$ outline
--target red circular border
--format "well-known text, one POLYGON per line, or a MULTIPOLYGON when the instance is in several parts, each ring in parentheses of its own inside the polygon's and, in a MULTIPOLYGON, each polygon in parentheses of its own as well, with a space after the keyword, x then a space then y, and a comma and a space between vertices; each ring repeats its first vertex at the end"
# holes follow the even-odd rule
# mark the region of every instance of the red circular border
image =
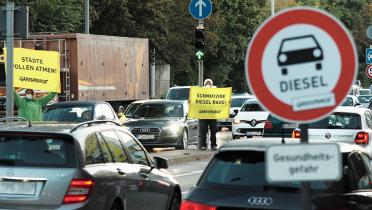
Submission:
POLYGON ((372 79, 372 75, 369 75, 368 73, 368 69, 371 68, 372 68, 372 64, 369 64, 366 68, 366 74, 368 78, 372 79))
POLYGON ((343 27, 335 19, 323 12, 312 9, 301 8, 299 9, 292 9, 282 13, 269 20, 255 33, 247 53, 246 62, 247 79, 250 78, 249 83, 251 89, 262 104, 266 108, 274 114, 286 120, 300 122, 309 122, 322 117, 333 110, 337 105, 341 103, 348 93, 356 73, 356 52, 353 42, 343 27), (262 63, 263 53, 267 44, 274 35, 280 30, 294 24, 306 24, 313 25, 323 30, 330 35, 336 43, 340 53, 341 59, 341 70, 340 79, 335 87, 332 91, 335 94, 336 106, 294 112, 291 106, 286 104, 277 99, 266 86, 262 74, 262 63))

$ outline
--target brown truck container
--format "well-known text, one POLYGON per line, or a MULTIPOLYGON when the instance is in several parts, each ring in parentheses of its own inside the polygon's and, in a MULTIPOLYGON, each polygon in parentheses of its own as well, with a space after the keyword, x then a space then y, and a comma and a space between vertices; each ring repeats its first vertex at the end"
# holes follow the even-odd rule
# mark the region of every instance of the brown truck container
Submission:
MULTIPOLYGON (((125 105, 135 100, 145 99, 149 99, 149 45, 148 39, 97 35, 77 34, 53 34, 51 35, 32 35, 27 39, 15 40, 14 47, 55 51, 60 52, 61 64, 61 94, 58 96, 60 101, 78 100, 81 101, 94 100, 110 102, 115 107, 121 105, 125 105)), ((5 96, 5 76, 0 76, 0 95, 5 96)), ((2 42, 0 47, 4 47, 4 42, 2 42)), ((3 70, 0 74, 5 74, 3 70)))

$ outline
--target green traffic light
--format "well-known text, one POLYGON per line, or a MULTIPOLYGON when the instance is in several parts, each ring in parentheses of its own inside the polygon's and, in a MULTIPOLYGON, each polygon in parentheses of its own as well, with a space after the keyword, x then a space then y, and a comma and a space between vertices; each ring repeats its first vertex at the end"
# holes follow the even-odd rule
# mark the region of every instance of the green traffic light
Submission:
POLYGON ((204 54, 205 53, 201 51, 197 51, 195 55, 198 61, 199 60, 203 60, 204 54))

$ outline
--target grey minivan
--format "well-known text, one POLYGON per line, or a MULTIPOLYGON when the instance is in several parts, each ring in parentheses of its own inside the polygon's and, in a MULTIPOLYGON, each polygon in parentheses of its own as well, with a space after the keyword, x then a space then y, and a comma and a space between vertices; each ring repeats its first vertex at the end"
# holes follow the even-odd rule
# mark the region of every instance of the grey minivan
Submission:
POLYGON ((152 158, 134 136, 125 129, 110 121, 90 121, 79 124, 29 123, 16 121, 3 123, 0 127, 0 209, 39 209, 124 210, 172 210, 179 209, 181 198, 180 186, 170 174, 164 169, 168 167, 166 159, 156 157, 152 158))

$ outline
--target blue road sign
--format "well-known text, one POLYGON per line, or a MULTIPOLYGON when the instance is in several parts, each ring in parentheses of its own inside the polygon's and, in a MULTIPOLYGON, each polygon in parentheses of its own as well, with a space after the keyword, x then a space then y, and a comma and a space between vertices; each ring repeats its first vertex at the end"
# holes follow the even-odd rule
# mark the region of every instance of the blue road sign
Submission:
POLYGON ((366 48, 366 64, 372 64, 372 48, 366 48))
POLYGON ((189 5, 189 11, 192 16, 197 19, 204 19, 208 17, 211 13, 212 11, 212 5, 210 1, 211 0, 191 0, 190 4, 189 5))

